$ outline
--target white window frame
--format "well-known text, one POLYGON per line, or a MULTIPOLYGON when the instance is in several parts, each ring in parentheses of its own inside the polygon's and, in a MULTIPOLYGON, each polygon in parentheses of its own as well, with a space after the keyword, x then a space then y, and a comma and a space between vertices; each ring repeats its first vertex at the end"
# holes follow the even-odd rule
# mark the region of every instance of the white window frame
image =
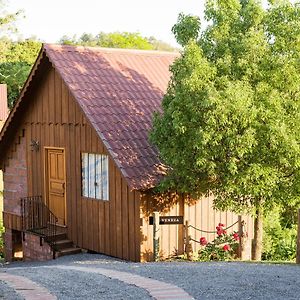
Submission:
POLYGON ((82 195, 83 197, 95 199, 107 201, 109 200, 109 160, 108 155, 91 153, 86 153, 81 153, 81 173, 82 195))

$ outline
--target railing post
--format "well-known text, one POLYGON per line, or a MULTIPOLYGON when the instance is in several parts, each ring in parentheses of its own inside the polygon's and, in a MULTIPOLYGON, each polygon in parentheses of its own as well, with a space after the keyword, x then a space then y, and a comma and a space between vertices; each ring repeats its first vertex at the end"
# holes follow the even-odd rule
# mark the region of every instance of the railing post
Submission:
POLYGON ((159 212, 154 212, 153 215, 153 253, 154 261, 158 261, 159 259, 159 236, 160 232, 159 227, 159 212))
POLYGON ((300 264, 300 209, 298 209, 298 223, 297 228, 298 226, 297 231, 297 246, 296 261, 297 264, 300 264))
POLYGON ((186 220, 185 225, 185 250, 187 257, 188 260, 191 261, 193 260, 193 251, 191 243, 191 237, 189 233, 189 222, 190 221, 186 220))

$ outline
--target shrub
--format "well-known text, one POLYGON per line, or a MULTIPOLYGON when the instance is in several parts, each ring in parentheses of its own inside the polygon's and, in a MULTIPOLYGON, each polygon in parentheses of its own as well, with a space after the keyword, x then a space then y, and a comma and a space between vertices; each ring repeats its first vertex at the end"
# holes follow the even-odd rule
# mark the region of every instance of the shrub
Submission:
POLYGON ((234 259, 238 245, 239 235, 235 232, 231 234, 227 234, 226 230, 224 228, 224 224, 219 223, 216 228, 217 236, 212 242, 208 242, 205 237, 200 237, 200 244, 203 248, 198 251, 198 259, 201 261, 206 261, 215 260, 219 261, 230 260, 234 259))
POLYGON ((277 207, 265 217, 264 235, 263 242, 263 253, 262 258, 263 260, 278 261, 294 261, 296 256, 297 227, 297 225, 290 222, 284 224, 282 221, 282 213, 281 208, 277 207))

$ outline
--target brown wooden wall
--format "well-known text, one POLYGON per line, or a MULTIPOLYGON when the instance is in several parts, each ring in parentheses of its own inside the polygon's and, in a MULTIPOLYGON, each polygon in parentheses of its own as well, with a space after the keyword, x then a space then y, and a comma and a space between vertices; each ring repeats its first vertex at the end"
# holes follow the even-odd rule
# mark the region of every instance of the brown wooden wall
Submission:
MULTIPOLYGON (((154 210, 159 211, 162 216, 184 216, 184 224, 187 221, 193 226, 204 231, 215 231, 218 224, 223 223, 226 227, 231 225, 238 220, 238 215, 231 212, 221 212, 213 209, 213 198, 212 196, 201 199, 197 201, 185 198, 181 195, 170 195, 154 196, 148 193, 142 195, 141 202, 141 217, 143 221, 141 244, 141 253, 142 261, 148 261, 153 259, 153 226, 149 224, 149 218, 152 214, 154 210)), ((183 254, 184 248, 184 225, 171 225, 160 225, 160 257, 168 257, 176 254, 183 254)), ((242 216, 242 220, 246 223, 245 227, 248 234, 248 238, 245 245, 246 251, 245 258, 251 259, 251 241, 253 237, 253 219, 249 216, 242 216)), ((216 234, 210 234, 198 231, 194 229, 190 228, 189 235, 195 240, 199 241, 203 235, 208 241, 212 241, 216 236, 216 234)), ((200 245, 196 242, 192 242, 193 251, 196 252, 200 249, 200 245)), ((238 224, 228 229, 228 234, 234 231, 238 231, 238 224)))
POLYGON ((15 214, 7 212, 3 212, 3 223, 5 226, 7 228, 21 231, 22 229, 22 221, 20 215, 15 214))
POLYGON ((131 192, 111 158, 109 160, 109 201, 104 201, 85 198, 81 196, 81 152, 108 154, 102 143, 83 115, 79 106, 75 101, 60 76, 49 64, 49 71, 40 78, 38 87, 30 97, 28 109, 25 113, 23 122, 25 131, 27 150, 28 176, 28 195, 44 195, 44 165, 45 147, 59 147, 65 149, 66 172, 66 193, 68 237, 77 245, 83 248, 133 261, 139 261, 140 257, 140 229, 139 202, 140 196, 138 192, 131 192), (32 140, 38 141, 40 146, 39 151, 31 151, 30 144, 32 140))

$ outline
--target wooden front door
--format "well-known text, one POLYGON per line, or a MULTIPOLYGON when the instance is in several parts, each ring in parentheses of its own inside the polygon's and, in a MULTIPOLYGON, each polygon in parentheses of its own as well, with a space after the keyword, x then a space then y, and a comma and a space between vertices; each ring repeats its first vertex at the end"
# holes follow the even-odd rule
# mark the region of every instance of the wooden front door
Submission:
POLYGON ((47 185, 46 193, 46 197, 49 208, 52 212, 58 219, 58 224, 64 226, 66 225, 66 202, 65 185, 66 181, 65 174, 65 158, 63 149, 56 149, 46 149, 46 187, 47 185))

